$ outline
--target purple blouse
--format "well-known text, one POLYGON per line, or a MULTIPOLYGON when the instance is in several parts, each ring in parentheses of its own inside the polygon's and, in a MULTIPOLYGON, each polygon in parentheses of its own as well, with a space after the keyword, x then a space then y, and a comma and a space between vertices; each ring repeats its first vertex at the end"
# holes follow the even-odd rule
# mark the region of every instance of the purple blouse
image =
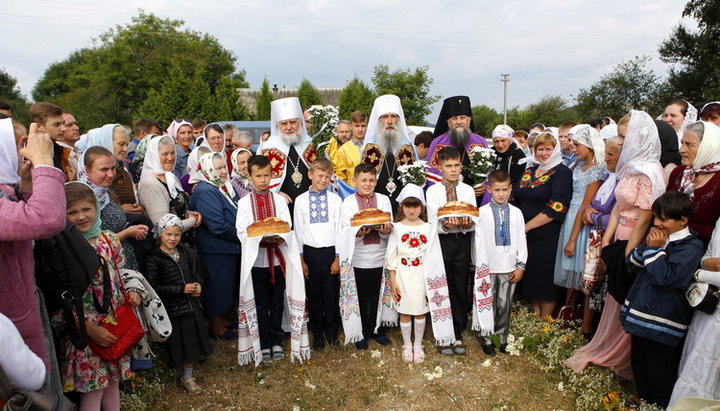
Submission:
POLYGON ((592 213, 591 217, 594 227, 598 227, 604 231, 607 227, 611 213, 616 201, 614 192, 617 181, 616 175, 613 173, 606 179, 598 192, 599 193, 606 189, 611 188, 605 185, 611 185, 612 191, 610 195, 603 204, 597 196, 597 193, 591 202, 590 207, 598 210, 598 213, 592 213))

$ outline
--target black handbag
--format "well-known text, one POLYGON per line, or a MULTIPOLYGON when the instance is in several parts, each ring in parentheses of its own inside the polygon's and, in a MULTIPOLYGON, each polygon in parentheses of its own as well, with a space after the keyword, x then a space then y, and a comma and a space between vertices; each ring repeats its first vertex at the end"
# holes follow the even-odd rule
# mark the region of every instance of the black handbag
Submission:
POLYGON ((606 273, 608 292, 617 303, 621 305, 625 302, 628 292, 634 281, 634 277, 631 276, 626 264, 625 249, 627 245, 627 241, 623 240, 618 240, 604 247, 601 251, 601 258, 605 264, 606 268, 606 273))
POLYGON ((712 284, 698 281, 694 281, 688 288, 685 294, 690 306, 702 312, 709 314, 713 314, 720 301, 720 292, 718 287, 712 284))

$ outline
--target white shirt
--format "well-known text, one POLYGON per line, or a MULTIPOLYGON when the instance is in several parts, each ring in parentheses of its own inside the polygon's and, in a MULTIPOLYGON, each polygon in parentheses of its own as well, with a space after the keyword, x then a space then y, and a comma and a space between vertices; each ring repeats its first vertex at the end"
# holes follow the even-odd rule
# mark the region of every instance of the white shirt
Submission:
POLYGON ((502 274, 513 272, 516 268, 524 268, 528 256, 525 230, 524 232, 525 222, 522 213, 519 208, 509 204, 509 214, 510 246, 497 246, 495 239, 495 218, 489 203, 480 208, 480 216, 477 223, 477 229, 476 236, 477 242, 476 247, 484 247, 487 255, 489 268, 491 273, 502 274))
MULTIPOLYGON (((442 207, 447 203, 446 188, 442 183, 439 182, 432 185, 427 189, 426 196, 428 222, 434 222, 437 218, 438 209, 442 207)), ((474 189, 469 185, 459 181, 456 190, 457 200, 469 203, 476 207, 476 199, 474 189)), ((460 233, 473 231, 474 227, 467 229, 463 229, 459 227, 448 230, 444 228, 443 224, 438 224, 438 234, 455 233, 460 233)))
MULTIPOLYGON (((238 205, 236 223, 237 234, 243 247, 245 247, 247 238, 247 227, 256 221, 252 210, 251 197, 254 193, 251 192, 238 201, 238 205)), ((276 193, 271 192, 274 201, 276 217, 289 223, 292 229, 292 222, 289 210, 285 199, 276 193)), ((253 266, 256 267, 269 267, 266 250, 261 248, 253 266)))
POLYGON ((37 390, 41 388, 46 376, 46 371, 44 363, 25 343, 15 325, 4 315, 0 313, 0 354, 0 366, 3 370, 11 384, 16 388, 23 390, 37 390))
MULTIPOLYGON (((383 267, 389 234, 384 234, 380 233, 380 244, 363 245, 363 237, 355 237, 355 246, 352 261, 353 267, 367 269, 383 267)), ((341 208, 340 220, 343 228, 350 225, 350 220, 359 210, 356 195, 351 195, 344 199, 341 208)), ((375 193, 376 198, 377 208, 393 215, 390 201, 388 197, 379 193, 375 193)))
POLYGON ((340 211, 342 203, 342 199, 336 194, 327 189, 322 192, 318 193, 318 197, 313 196, 313 200, 311 205, 310 191, 300 194, 294 201, 294 230, 302 255, 302 246, 305 245, 316 248, 330 247, 334 246, 341 229, 340 218, 340 211))

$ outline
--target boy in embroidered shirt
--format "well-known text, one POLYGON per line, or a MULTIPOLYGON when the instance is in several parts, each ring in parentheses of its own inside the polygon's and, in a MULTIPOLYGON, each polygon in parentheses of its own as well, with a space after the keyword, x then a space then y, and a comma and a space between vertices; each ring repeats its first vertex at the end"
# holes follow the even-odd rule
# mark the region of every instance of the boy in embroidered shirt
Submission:
MULTIPOLYGON (((527 256, 527 246, 524 228, 525 224, 522 212, 516 207, 508 203, 512 188, 510 175, 502 170, 492 172, 488 176, 489 190, 492 198, 490 202, 480 208, 480 214, 475 235, 475 247, 485 247, 492 281, 494 328, 495 335, 499 335, 500 343, 500 351, 506 354, 507 338, 509 327, 510 315, 515 286, 523 277, 527 256)), ((480 337, 482 348, 485 354, 494 356, 496 351, 489 336, 480 337)))
MULTIPOLYGON (((445 355, 464 354, 465 350, 462 341, 462 331, 466 330, 468 313, 468 305, 467 301, 471 259, 471 238, 475 223, 468 217, 451 217, 443 220, 442 224, 438 224, 438 231, 445 267, 451 304, 452 317, 456 340, 451 347, 440 347, 440 352, 445 355)), ((462 166, 460 152, 453 147, 444 147, 438 153, 438 160, 442 177, 442 181, 429 187, 426 194, 427 200, 428 221, 436 221, 438 209, 451 201, 462 201, 476 206, 476 199, 473 187, 460 181, 462 166)))
POLYGON ((308 300, 310 305, 309 326, 314 335, 313 349, 320 350, 324 347, 326 342, 331 345, 337 345, 337 334, 340 326, 339 305, 339 260, 334 246, 340 229, 340 208, 343 200, 336 194, 327 190, 333 171, 333 163, 325 158, 318 158, 311 163, 308 175, 311 181, 310 190, 296 197, 294 212, 294 231, 301 250, 302 269, 306 279, 308 300))
POLYGON ((694 232, 689 231, 687 224, 694 214, 695 205, 688 195, 675 191, 663 193, 653 204, 654 224, 646 238, 646 243, 632 250, 626 260, 631 274, 635 279, 620 310, 620 320, 625 330, 632 335, 631 361, 637 392, 640 397, 663 408, 667 407, 677 376, 685 335, 694 313, 685 296, 685 291, 691 283, 694 273, 699 266, 704 249, 703 243, 694 232))
MULTIPOLYGON (((284 358, 282 343, 284 333, 281 326, 283 316, 285 293, 285 269, 283 260, 277 246, 282 243, 283 239, 264 239, 260 244, 260 248, 252 269, 252 283, 255 299, 262 357, 263 361, 284 358)), ((290 213, 285 200, 278 194, 271 192, 268 188, 271 180, 272 168, 267 156, 255 155, 248 159, 248 174, 254 189, 239 201, 236 225, 238 236, 243 243, 244 248, 247 235, 247 227, 254 222, 273 216, 290 223, 291 219, 290 213)))
MULTIPOLYGON (((356 342, 356 349, 364 350, 368 348, 367 338, 370 337, 380 344, 386 346, 391 344, 390 340, 385 336, 385 330, 381 327, 375 335, 374 330, 376 326, 378 304, 388 237, 392 227, 387 223, 378 228, 364 227, 359 229, 355 238, 355 245, 352 257, 352 266, 354 271, 364 339, 356 342)), ((371 164, 361 163, 354 168, 354 180, 357 192, 342 202, 340 220, 345 228, 350 225, 350 220, 358 211, 368 208, 376 208, 392 214, 390 198, 374 191, 378 181, 375 168, 371 164)))

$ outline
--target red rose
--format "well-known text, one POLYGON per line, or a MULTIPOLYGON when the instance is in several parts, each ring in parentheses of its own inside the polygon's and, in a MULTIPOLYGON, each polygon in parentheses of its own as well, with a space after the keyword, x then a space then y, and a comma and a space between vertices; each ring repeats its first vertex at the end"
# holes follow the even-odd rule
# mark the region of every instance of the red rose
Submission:
POLYGON ((405 233, 407 234, 405 234, 401 237, 401 241, 404 242, 406 242, 409 238, 409 234, 405 233))
POLYGON ((420 235, 420 237, 419 237, 422 243, 427 243, 427 237, 424 235, 420 235))
POLYGON ((417 258, 415 258, 412 262, 412 266, 419 266, 420 262, 421 261, 417 258))
POLYGON ((407 260, 404 258, 403 259, 402 257, 401 262, 403 265, 408 265, 407 260))
POLYGON ((412 238, 409 243, 410 246, 414 248, 419 246, 420 245, 420 241, 416 238, 412 238))

